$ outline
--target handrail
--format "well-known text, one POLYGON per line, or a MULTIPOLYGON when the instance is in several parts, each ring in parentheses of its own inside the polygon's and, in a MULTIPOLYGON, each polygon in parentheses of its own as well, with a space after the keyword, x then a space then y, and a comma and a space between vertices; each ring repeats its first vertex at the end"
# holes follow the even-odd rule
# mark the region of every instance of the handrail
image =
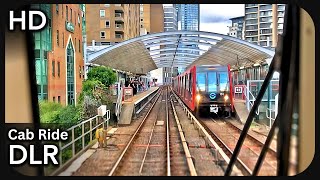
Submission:
MULTIPOLYGON (((276 113, 275 112, 275 110, 268 108, 267 108, 266 112, 266 116, 269 120, 269 126, 271 129, 272 123, 272 121, 275 121, 275 118, 272 118, 272 112, 276 113), (269 117, 268 115, 269 113, 269 117)), ((276 114, 275 115, 276 117, 276 114)))
MULTIPOLYGON (((71 159, 84 149, 89 145, 85 146, 85 136, 90 133, 90 141, 94 140, 93 139, 93 131, 102 125, 103 129, 105 128, 105 122, 107 126, 108 129, 108 123, 110 119, 110 110, 107 110, 106 113, 106 118, 103 118, 102 122, 98 123, 99 121, 98 117, 103 117, 98 115, 97 115, 87 120, 81 122, 67 129, 66 131, 69 132, 71 131, 71 141, 63 146, 62 145, 61 140, 59 143, 59 152, 61 152, 65 149, 71 145, 72 145, 72 156, 69 158, 71 159), (75 146, 75 142, 79 140, 80 139, 82 139, 82 149, 76 153, 75 146), (75 137, 75 128, 80 127, 81 125, 82 130, 81 135, 77 137, 75 137), (88 131, 85 132, 85 127, 84 125, 88 122, 90 123, 90 127, 88 131), (94 119, 96 124, 93 128, 92 126, 94 119)), ((62 153, 60 153, 59 156, 60 163, 60 167, 64 164, 62 161, 62 153)))
MULTIPOLYGON (((247 86, 245 86, 246 93, 245 94, 246 102, 248 102, 251 106, 252 109, 253 105, 253 104, 254 103, 256 99, 247 86), (253 103, 252 103, 249 97, 247 96, 251 95, 253 97, 253 103)), ((259 106, 256 112, 257 115, 259 115, 259 106)), ((247 107, 249 111, 250 111, 249 107, 247 107)))
POLYGON ((122 102, 123 90, 120 86, 119 88, 118 94, 115 110, 115 114, 117 117, 118 122, 120 117, 122 106, 122 102))

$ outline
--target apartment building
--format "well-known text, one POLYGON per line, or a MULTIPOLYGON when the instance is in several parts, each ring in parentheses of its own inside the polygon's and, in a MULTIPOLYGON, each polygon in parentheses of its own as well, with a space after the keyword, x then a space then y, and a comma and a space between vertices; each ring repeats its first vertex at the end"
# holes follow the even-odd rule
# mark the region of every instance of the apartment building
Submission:
POLYGON ((87 45, 92 45, 93 41, 95 45, 112 45, 123 41, 132 38, 136 37, 140 35, 140 4, 86 4, 86 25, 87 41, 87 45))
POLYGON ((264 47, 276 47, 277 43, 277 35, 283 33, 283 27, 284 17, 285 5, 281 4, 245 4, 245 40, 264 47))

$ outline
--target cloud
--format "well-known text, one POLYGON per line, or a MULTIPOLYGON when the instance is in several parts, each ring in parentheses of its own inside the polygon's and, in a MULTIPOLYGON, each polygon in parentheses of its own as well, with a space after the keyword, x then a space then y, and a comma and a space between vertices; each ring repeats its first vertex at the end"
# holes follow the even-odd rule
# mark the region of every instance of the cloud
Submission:
POLYGON ((205 31, 217 33, 222 34, 228 35, 226 34, 230 31, 229 30, 228 26, 231 25, 227 22, 221 22, 217 23, 200 23, 200 31, 205 31))
POLYGON ((244 8, 245 10, 244 4, 200 4, 200 14, 201 20, 204 20, 208 18, 209 17, 220 17, 225 19, 229 19, 233 17, 242 16, 244 15, 244 8))
POLYGON ((229 28, 226 26, 230 26, 231 24, 230 18, 241 16, 244 16, 244 4, 200 4, 200 31, 204 31, 213 32, 226 35, 229 32, 229 28))
POLYGON ((229 18, 228 17, 220 16, 213 16, 209 14, 203 14, 205 15, 201 16, 201 18, 200 22, 205 23, 220 22, 224 22, 229 20, 229 18))

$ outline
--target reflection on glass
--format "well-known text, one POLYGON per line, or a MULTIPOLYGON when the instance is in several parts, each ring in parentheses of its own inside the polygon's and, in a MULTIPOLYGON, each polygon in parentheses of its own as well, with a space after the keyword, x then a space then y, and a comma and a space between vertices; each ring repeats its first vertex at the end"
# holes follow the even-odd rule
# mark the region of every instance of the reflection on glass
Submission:
POLYGON ((205 73, 197 73, 197 87, 198 91, 205 91, 205 87, 206 83, 205 81, 206 77, 205 79, 205 73))
POLYGON ((220 91, 227 91, 229 90, 227 85, 228 83, 228 76, 227 72, 220 72, 219 75, 220 82, 219 87, 220 85, 220 91))
POLYGON ((217 91, 216 72, 208 72, 208 92, 217 91))

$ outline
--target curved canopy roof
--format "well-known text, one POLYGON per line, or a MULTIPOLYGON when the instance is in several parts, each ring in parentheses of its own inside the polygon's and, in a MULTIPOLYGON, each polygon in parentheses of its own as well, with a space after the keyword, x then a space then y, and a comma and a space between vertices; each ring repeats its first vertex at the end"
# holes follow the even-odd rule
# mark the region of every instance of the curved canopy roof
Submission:
POLYGON ((134 73, 146 73, 154 69, 165 67, 186 67, 194 65, 201 65, 216 64, 225 65, 229 64, 234 67, 244 66, 248 65, 264 63, 268 59, 273 57, 275 52, 272 50, 256 45, 246 41, 225 35, 210 32, 196 31, 170 31, 145 35, 127 40, 110 47, 105 48, 88 55, 89 62, 127 71, 134 73))

